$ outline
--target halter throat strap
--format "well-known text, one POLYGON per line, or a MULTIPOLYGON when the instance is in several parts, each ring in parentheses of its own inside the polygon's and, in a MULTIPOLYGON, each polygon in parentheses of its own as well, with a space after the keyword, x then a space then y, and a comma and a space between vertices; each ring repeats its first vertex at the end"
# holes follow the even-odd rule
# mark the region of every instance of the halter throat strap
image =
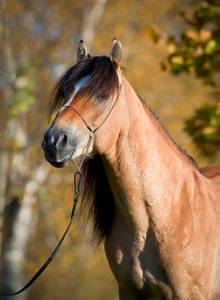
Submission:
POLYGON ((99 126, 93 130, 85 120, 81 114, 73 107, 69 105, 64 105, 59 111, 57 115, 58 115, 61 109, 64 108, 64 107, 73 109, 78 115, 82 120, 87 128, 90 132, 89 139, 80 156, 80 161, 78 165, 72 158, 72 162, 77 169, 77 170, 81 172, 81 168, 88 154, 90 147, 93 142, 95 138, 96 133, 100 127, 104 124, 110 115, 116 104, 118 100, 120 93, 122 84, 120 86, 119 92, 110 110, 105 118, 99 126))

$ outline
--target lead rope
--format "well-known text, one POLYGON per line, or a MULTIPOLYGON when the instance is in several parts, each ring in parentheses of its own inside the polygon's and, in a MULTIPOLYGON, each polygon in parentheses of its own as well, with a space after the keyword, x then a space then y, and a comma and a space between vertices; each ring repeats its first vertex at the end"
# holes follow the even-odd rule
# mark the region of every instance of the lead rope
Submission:
POLYGON ((75 213, 76 208, 80 194, 83 177, 83 172, 82 174, 81 168, 86 157, 87 156, 91 145, 94 140, 95 136, 95 130, 90 133, 89 139, 81 155, 81 159, 79 165, 77 165, 72 159, 72 162, 77 169, 77 170, 74 176, 74 195, 73 206, 71 214, 71 218, 69 224, 67 228, 55 249, 53 252, 44 264, 32 278, 23 288, 18 291, 14 293, 0 293, 0 296, 14 296, 19 294, 26 290, 28 287, 32 285, 43 272, 51 262, 57 253, 59 249, 62 244, 65 237, 72 223, 75 213))
POLYGON ((79 115, 89 131, 90 131, 89 138, 89 139, 80 156, 81 159, 78 166, 75 161, 71 160, 77 170, 74 176, 74 192, 75 192, 71 217, 69 224, 67 228, 55 249, 53 252, 44 264, 39 270, 32 278, 23 288, 18 291, 14 293, 0 293, 0 296, 14 296, 19 294, 26 290, 27 288, 33 284, 36 280, 43 272, 51 262, 57 253, 59 249, 62 244, 65 237, 72 223, 78 201, 80 194, 81 187, 83 176, 83 172, 82 174, 81 168, 88 154, 91 145, 94 140, 96 132, 106 121, 111 113, 116 104, 118 100, 122 85, 120 85, 120 87, 118 95, 113 104, 109 112, 104 120, 96 129, 92 130, 91 128, 81 115, 76 109, 71 106, 65 105, 58 111, 57 116, 63 107, 68 107, 72 109, 79 115), (79 179, 76 178, 79 177, 79 179))
POLYGON ((51 262, 57 253, 59 249, 62 244, 65 237, 72 223, 75 212, 76 206, 78 202, 78 199, 80 195, 80 191, 83 177, 83 174, 80 169, 78 169, 74 177, 74 188, 75 194, 74 196, 73 207, 71 215, 71 219, 67 228, 63 235, 58 244, 53 252, 44 264, 39 270, 32 278, 23 288, 18 291, 14 293, 0 293, 0 296, 14 296, 19 294, 26 290, 29 286, 33 284, 36 280, 43 272, 51 262), (78 176, 79 178, 79 179, 77 178, 78 176))
POLYGON ((80 156, 80 161, 78 166, 74 160, 71 160, 74 165, 78 171, 80 171, 83 164, 86 158, 86 156, 87 156, 91 145, 94 140, 96 131, 90 131, 89 139, 80 156))

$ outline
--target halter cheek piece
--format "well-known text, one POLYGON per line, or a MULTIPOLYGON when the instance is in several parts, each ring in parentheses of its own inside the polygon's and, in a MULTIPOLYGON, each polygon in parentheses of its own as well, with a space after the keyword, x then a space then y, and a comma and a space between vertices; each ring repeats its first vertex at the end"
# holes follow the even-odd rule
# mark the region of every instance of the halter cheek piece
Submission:
POLYGON ((99 128, 105 123, 115 106, 119 97, 122 85, 120 85, 120 87, 118 95, 115 100, 110 110, 107 115, 103 121, 98 127, 93 130, 78 111, 73 107, 69 105, 63 105, 59 111, 57 115, 58 115, 62 108, 70 108, 75 111, 82 120, 87 128, 90 132, 89 140, 88 141, 82 152, 81 157, 81 159, 79 165, 76 164, 74 160, 72 160, 73 165, 74 164, 78 171, 79 171, 82 173, 80 170, 85 159, 88 154, 88 152, 93 141, 95 137, 95 135, 99 128))
POLYGON ((81 170, 82 165, 85 159, 88 154, 89 149, 95 137, 95 135, 97 131, 106 121, 111 113, 117 102, 119 97, 122 85, 120 85, 119 93, 118 94, 110 110, 104 120, 96 129, 92 130, 91 128, 82 116, 74 107, 67 105, 62 106, 60 110, 58 111, 57 116, 63 107, 64 109, 64 107, 73 109, 80 117, 86 126, 87 128, 91 133, 89 137, 89 139, 83 151, 81 160, 78 166, 72 159, 73 163, 77 169, 77 170, 74 177, 74 192, 75 192, 71 217, 69 224, 67 228, 55 249, 53 252, 44 264, 39 270, 32 278, 23 288, 18 291, 14 293, 0 293, 0 296, 12 296, 20 294, 33 284, 36 280, 43 272, 51 262, 57 253, 72 223, 78 201, 78 199, 80 195, 81 186, 82 184, 83 174, 81 170))
POLYGON ((67 108, 71 108, 72 109, 77 113, 84 123, 89 131, 93 133, 94 133, 105 123, 112 111, 114 107, 115 106, 120 94, 121 88, 122 85, 120 85, 118 96, 116 98, 110 110, 107 115, 103 121, 96 129, 92 130, 91 128, 79 112, 73 107, 69 105, 63 105, 61 108, 58 113, 59 115, 60 110, 65 107, 67 108))

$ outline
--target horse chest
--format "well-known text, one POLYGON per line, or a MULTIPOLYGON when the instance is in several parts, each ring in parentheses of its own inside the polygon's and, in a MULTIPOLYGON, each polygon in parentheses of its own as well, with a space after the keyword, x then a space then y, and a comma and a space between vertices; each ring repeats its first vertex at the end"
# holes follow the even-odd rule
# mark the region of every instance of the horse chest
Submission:
POLYGON ((134 239, 125 231, 112 230, 106 239, 105 248, 107 257, 112 271, 121 288, 132 297, 127 299, 160 299, 207 299, 210 292, 209 283, 210 285, 210 277, 205 282, 204 275, 210 264, 207 264, 205 252, 197 258, 192 255, 193 249, 181 252, 182 244, 169 242, 165 243, 166 247, 162 249, 158 247, 158 242, 154 233, 153 229, 149 228, 147 235, 144 240, 143 235, 137 235, 134 239), (178 251, 178 260, 171 256, 172 251, 178 251), (166 253, 171 253, 167 258, 163 257, 162 252, 166 253), (190 262, 183 259, 184 257, 191 258, 190 262))
POLYGON ((111 236, 106 239, 105 250, 112 271, 119 284, 120 287, 126 291, 136 299, 149 299, 149 297, 160 299, 164 299, 164 295, 166 295, 166 299, 172 299, 172 291, 168 285, 167 279, 161 263, 159 257, 156 247, 153 243, 143 247, 143 242, 138 239, 126 242, 123 238, 116 239, 111 236))

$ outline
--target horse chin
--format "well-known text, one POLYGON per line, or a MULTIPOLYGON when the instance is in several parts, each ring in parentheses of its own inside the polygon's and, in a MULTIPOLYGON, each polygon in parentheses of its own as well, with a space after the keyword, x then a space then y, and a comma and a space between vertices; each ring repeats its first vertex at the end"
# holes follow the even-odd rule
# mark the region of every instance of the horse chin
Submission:
POLYGON ((67 166, 71 160, 71 159, 67 161, 63 163, 64 162, 51 162, 51 165, 54 167, 58 168, 62 168, 67 166))
POLYGON ((51 165, 57 168, 61 168, 65 167, 69 164, 72 159, 73 153, 70 153, 69 155, 64 158, 60 161, 56 162, 58 161, 54 161, 50 162, 51 165))

